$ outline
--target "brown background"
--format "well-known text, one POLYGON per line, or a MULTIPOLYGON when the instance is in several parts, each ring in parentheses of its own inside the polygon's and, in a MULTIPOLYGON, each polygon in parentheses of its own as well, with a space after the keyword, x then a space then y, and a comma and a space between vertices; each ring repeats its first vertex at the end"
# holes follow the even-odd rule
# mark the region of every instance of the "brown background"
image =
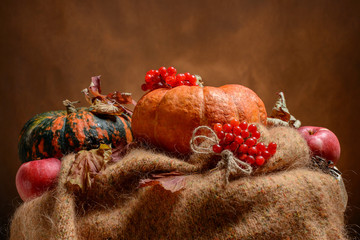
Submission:
POLYGON ((8 219, 21 201, 17 194, 14 182, 15 175, 20 163, 17 154, 17 137, 24 123, 35 114, 51 110, 62 109, 62 99, 79 100, 85 105, 81 90, 89 85, 91 75, 102 75, 103 93, 115 90, 132 92, 136 100, 142 96, 140 88, 146 71, 164 66, 175 66, 179 72, 189 72, 201 75, 208 85, 219 86, 228 83, 238 83, 252 88, 263 100, 269 112, 276 99, 276 92, 284 90, 290 111, 306 125, 315 125, 329 128, 338 136, 342 147, 342 158, 337 166, 343 171, 350 198, 347 220, 350 228, 358 230, 355 224, 360 224, 360 197, 358 185, 360 179, 359 130, 360 42, 360 1, 195 1, 191 0, 175 1, 69 1, 57 0, 53 1, 2 1, 0 13, 1 55, 0 66, 1 72, 0 107, 2 136, 0 144, 0 196, 1 234, 6 236, 8 219))

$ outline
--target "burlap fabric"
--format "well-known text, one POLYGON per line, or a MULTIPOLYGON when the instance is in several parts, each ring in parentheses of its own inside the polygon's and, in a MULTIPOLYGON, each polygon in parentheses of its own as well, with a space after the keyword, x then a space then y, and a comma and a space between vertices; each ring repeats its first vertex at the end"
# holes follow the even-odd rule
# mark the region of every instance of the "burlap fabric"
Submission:
POLYGON ((268 130, 263 129, 263 141, 278 138, 279 151, 263 169, 255 170, 251 176, 231 176, 228 186, 223 184, 223 170, 213 169, 219 159, 208 155, 194 154, 191 158, 186 160, 170 157, 162 153, 141 149, 134 149, 120 161, 109 166, 94 178, 91 188, 85 193, 77 193, 69 191, 65 184, 68 171, 74 159, 74 155, 67 155, 62 161, 62 168, 56 189, 25 203, 17 209, 11 224, 11 240, 70 239, 74 240, 89 239, 242 239, 346 239, 344 224, 344 208, 341 189, 337 180, 330 175, 308 168, 310 159, 306 143, 297 135, 296 131, 288 128, 268 130), (158 185, 139 188, 139 181, 153 173, 177 171, 186 174, 184 187, 179 191, 171 192, 158 185))

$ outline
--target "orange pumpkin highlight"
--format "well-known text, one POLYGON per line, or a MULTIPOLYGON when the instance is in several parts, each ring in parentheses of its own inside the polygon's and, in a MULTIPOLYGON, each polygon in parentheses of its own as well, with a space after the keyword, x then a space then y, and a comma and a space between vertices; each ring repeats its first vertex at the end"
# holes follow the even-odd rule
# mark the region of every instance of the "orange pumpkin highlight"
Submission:
POLYGON ((132 129, 134 137, 141 141, 145 141, 171 152, 177 152, 185 154, 190 153, 190 147, 189 143, 194 129, 199 126, 206 125, 211 127, 216 123, 225 123, 230 122, 234 118, 240 121, 254 122, 258 122, 266 125, 267 113, 263 101, 250 89, 241 85, 237 85, 233 84, 220 87, 181 86, 169 89, 167 88, 161 88, 147 93, 139 100, 134 110, 132 121, 132 129))

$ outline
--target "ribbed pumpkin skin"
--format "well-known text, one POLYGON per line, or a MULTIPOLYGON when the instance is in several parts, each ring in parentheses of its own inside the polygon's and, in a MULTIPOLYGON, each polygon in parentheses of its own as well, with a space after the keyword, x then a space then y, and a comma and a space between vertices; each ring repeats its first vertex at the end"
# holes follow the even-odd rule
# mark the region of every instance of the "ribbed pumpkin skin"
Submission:
POLYGON ((169 89, 162 88, 149 92, 140 99, 135 107, 132 119, 132 130, 135 138, 141 141, 147 141, 166 150, 173 152, 177 152, 186 154, 190 152, 190 148, 189 143, 194 129, 199 126, 206 125, 211 127, 216 123, 227 123, 235 118, 241 121, 254 122, 259 122, 266 125, 267 113, 263 101, 249 88, 239 85, 226 85, 218 88, 214 87, 182 86, 169 89))
POLYGON ((116 116, 106 115, 108 116, 95 115, 86 108, 77 108, 77 112, 67 114, 67 111, 52 111, 36 115, 25 124, 20 134, 19 139, 18 148, 20 160, 24 162, 52 157, 60 158, 65 154, 78 151, 84 149, 89 149, 98 147, 100 143, 110 144, 114 147, 120 144, 127 144, 133 140, 131 129, 131 118, 126 115, 116 116))

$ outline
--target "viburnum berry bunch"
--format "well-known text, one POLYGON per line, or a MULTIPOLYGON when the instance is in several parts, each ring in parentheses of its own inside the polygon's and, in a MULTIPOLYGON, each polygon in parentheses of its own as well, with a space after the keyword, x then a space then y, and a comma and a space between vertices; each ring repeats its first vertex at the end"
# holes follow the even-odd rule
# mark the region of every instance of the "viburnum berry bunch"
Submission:
POLYGON ((144 91, 150 90, 151 91, 160 88, 173 88, 175 87, 184 85, 189 86, 199 86, 198 80, 196 76, 189 73, 181 73, 177 74, 177 70, 173 67, 165 68, 167 67, 162 67, 157 70, 149 70, 145 76, 145 82, 146 83, 142 84, 141 89, 144 91))
POLYGON ((261 166, 271 157, 276 153, 277 148, 277 144, 274 142, 270 142, 267 147, 264 143, 258 141, 261 135, 257 128, 256 124, 249 124, 245 121, 240 123, 238 119, 234 119, 229 123, 223 124, 216 123, 213 128, 219 139, 219 143, 212 146, 214 153, 220 153, 224 150, 229 150, 240 160, 248 163, 255 166, 261 166))

